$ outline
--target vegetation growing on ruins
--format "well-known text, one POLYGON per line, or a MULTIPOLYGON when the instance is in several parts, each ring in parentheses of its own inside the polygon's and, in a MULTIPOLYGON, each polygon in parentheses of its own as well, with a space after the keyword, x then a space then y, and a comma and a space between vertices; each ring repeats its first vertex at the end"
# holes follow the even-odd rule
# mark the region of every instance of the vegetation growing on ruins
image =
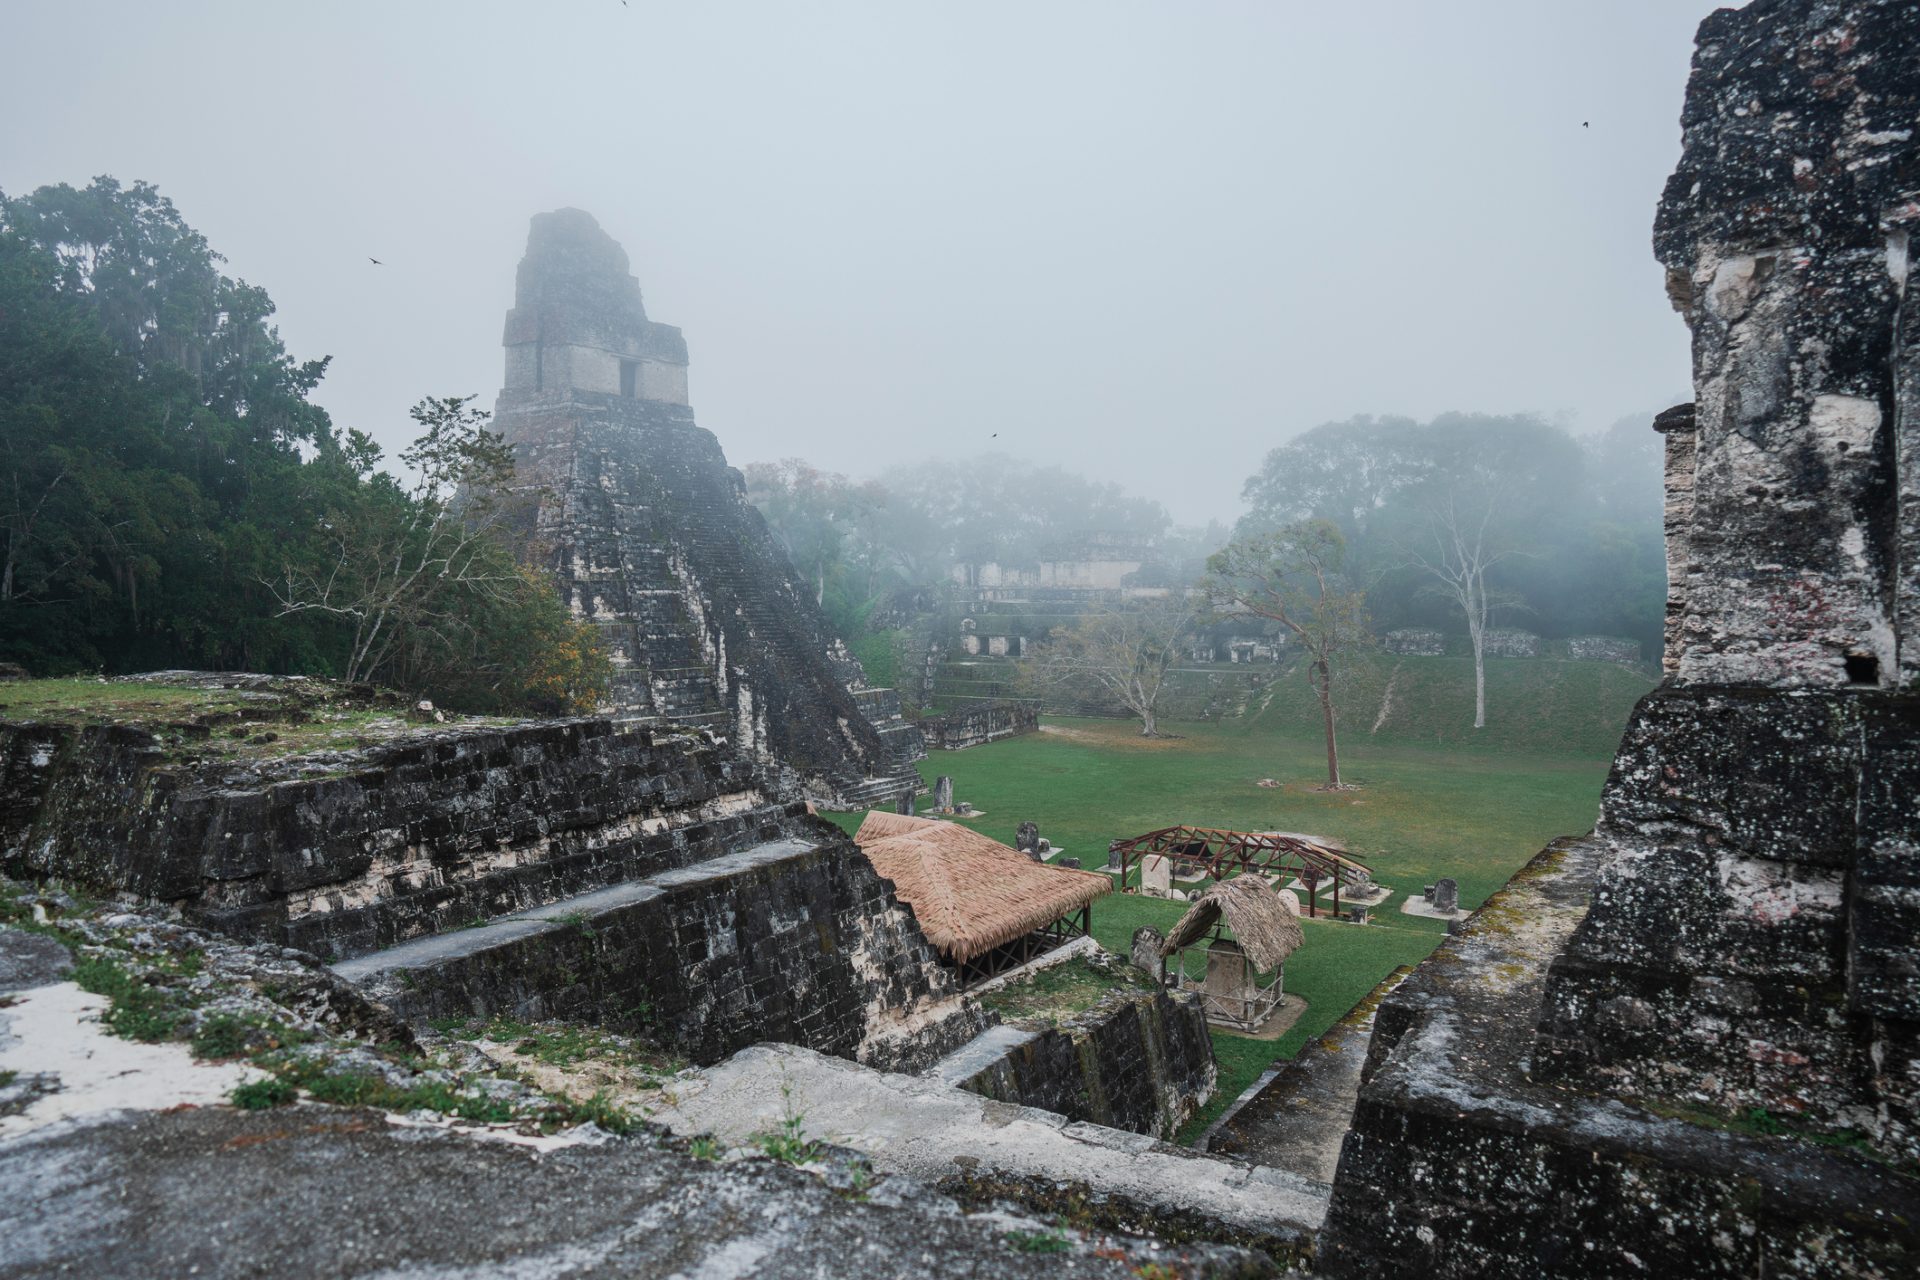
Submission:
POLYGON ((1087 1009, 1115 991, 1141 989, 1148 983, 1131 965, 1097 966, 1081 958, 1045 968, 1031 975, 992 990, 981 997, 981 1003, 1009 1023, 1045 1023, 1055 1026, 1087 1009))
POLYGON ((510 484, 510 463, 463 400, 425 400, 416 414, 425 433, 400 459, 414 475, 409 484, 383 468, 380 450, 363 430, 337 428, 311 399, 328 362, 292 358, 271 322, 275 307, 263 289, 221 274, 223 260, 154 187, 100 178, 81 190, 61 184, 0 201, 0 612, 0 650, 38 675, 187 667, 328 675, 373 680, 467 709, 564 709, 592 701, 606 676, 598 646, 544 583, 521 573, 503 534, 501 495, 510 484))
MULTIPOLYGON (((303 1096, 333 1105, 373 1107, 396 1113, 427 1111, 477 1123, 523 1125, 549 1132, 589 1122, 616 1134, 634 1131, 640 1119, 601 1090, 586 1096, 532 1089, 509 1070, 477 1073, 426 1044, 349 1042, 332 1038, 352 1029, 333 1025, 301 1027, 294 993, 228 968, 213 969, 203 947, 239 951, 237 945, 183 927, 117 914, 56 883, 32 886, 0 878, 0 922, 53 937, 73 952, 72 980, 83 989, 108 999, 102 1022, 112 1035, 144 1042, 182 1041, 197 1058, 246 1062, 264 1075, 236 1086, 230 1098, 238 1108, 256 1110, 285 1105, 303 1096)), ((669 1072, 678 1064, 607 1034, 581 1029, 476 1020, 472 1027, 533 1042, 544 1060, 580 1061, 585 1056, 622 1053, 646 1075, 669 1072)))
MULTIPOLYGON (((168 760, 174 763, 255 763, 323 752, 350 750, 430 727, 438 721, 408 718, 406 702, 395 694, 319 681, 292 681, 270 691, 94 677, 6 682, 0 685, 0 716, 12 720, 63 723, 111 723, 146 728, 155 734, 168 760)), ((511 723, 507 717, 464 716, 458 722, 465 727, 511 723)))

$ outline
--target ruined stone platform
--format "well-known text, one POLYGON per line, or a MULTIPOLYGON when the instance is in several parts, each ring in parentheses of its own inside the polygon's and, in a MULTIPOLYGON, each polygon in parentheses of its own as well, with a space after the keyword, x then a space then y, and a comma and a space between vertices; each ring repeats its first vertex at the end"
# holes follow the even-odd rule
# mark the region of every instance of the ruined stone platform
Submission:
POLYGON ((1557 841, 1540 854, 1386 999, 1376 1014, 1365 1079, 1345 1145, 1321 1243, 1319 1266, 1329 1276, 1401 1277, 1690 1275, 1906 1275, 1920 1244, 1920 1186, 1913 1178, 1832 1147, 1690 1123, 1577 1089, 1533 1082, 1535 1031, 1550 966, 1585 916, 1602 849, 1599 841, 1582 838, 1557 841))
POLYGON ((743 1143, 793 1117, 807 1137, 857 1150, 881 1170, 899 1173, 966 1195, 1013 1197, 1034 1207, 1081 1205, 1104 1226, 1251 1245, 1282 1261, 1310 1256, 1313 1236, 1325 1212, 1327 1187, 1288 1173, 1208 1156, 1146 1137, 1067 1119, 1051 1112, 998 1102, 950 1086, 937 1078, 885 1073, 788 1045, 757 1045, 702 1073, 701 1078, 676 1090, 671 1106, 654 1117, 682 1136, 710 1133, 729 1143, 743 1143))
POLYGON ((710 858, 756 843, 819 831, 800 800, 784 797, 736 753, 707 735, 590 717, 496 725, 411 727, 385 740, 347 750, 304 750, 236 762, 185 748, 179 725, 0 719, 0 772, 7 780, 7 803, 0 810, 0 856, 18 869, 181 904, 188 917, 233 936, 297 947, 327 958, 348 957, 710 858))
POLYGON ((822 824, 820 840, 784 838, 341 962, 334 968, 407 1020, 500 1015, 526 1020, 570 1018, 648 1036, 698 1062, 713 1062, 757 1040, 776 1039, 884 1065, 918 1068, 974 1036, 985 1022, 934 958, 911 915, 852 842, 822 824))
POLYGON ((337 974, 355 982, 369 982, 394 971, 421 969, 472 957, 476 953, 569 928, 578 928, 616 909, 659 899, 676 887, 690 886, 757 867, 763 867, 815 849, 816 845, 795 838, 762 843, 684 870, 655 875, 496 917, 453 932, 420 938, 374 953, 333 964, 337 974))

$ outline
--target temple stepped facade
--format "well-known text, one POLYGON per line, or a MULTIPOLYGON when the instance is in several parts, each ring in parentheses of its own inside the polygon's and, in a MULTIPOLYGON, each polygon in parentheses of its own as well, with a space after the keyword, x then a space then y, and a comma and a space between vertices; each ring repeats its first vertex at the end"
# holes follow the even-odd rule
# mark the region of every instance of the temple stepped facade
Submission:
POLYGON ((887 804, 919 788, 910 764, 925 754, 917 733, 897 716, 897 704, 867 690, 858 664, 831 633, 710 433, 697 425, 687 400, 687 348, 678 328, 649 321, 625 252, 583 211, 567 209, 535 216, 504 333, 506 382, 496 404, 495 424, 515 450, 521 480, 543 488, 524 554, 551 574, 575 615, 595 623, 616 665, 609 710, 627 717, 710 728, 777 777, 832 808, 887 804))

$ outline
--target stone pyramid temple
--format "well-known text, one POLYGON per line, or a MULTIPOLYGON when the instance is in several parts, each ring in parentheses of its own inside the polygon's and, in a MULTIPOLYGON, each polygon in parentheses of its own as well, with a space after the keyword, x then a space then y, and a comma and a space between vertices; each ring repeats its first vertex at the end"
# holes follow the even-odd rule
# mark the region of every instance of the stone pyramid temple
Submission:
POLYGON ((574 613, 597 625, 615 665, 610 710, 628 717, 709 728, 808 798, 839 809, 891 804, 920 786, 910 764, 925 754, 919 731, 901 718, 893 691, 867 688, 859 665, 829 628, 761 518, 713 434, 697 425, 687 398, 687 348, 679 328, 649 321, 625 251, 583 210, 565 209, 534 216, 505 330, 505 379, 494 421, 516 451, 521 479, 544 487, 525 556, 551 572, 574 613))

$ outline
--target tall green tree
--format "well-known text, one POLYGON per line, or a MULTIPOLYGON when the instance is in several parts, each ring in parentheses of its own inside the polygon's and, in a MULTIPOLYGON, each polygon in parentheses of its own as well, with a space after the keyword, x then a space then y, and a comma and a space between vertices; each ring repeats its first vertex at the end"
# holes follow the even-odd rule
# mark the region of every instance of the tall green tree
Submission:
POLYGON ((1210 558, 1202 589, 1217 614, 1247 613, 1278 623, 1303 650, 1305 671, 1322 706, 1328 790, 1346 789, 1340 774, 1335 715, 1335 677, 1349 655, 1372 642, 1364 595, 1344 574, 1346 543, 1338 527, 1326 519, 1294 523, 1273 532, 1236 540, 1210 558))
MULTIPOLYGON (((1348 574, 1366 586, 1369 610, 1383 627, 1449 626, 1470 613, 1481 618, 1481 633, 1496 614, 1522 615, 1547 636, 1599 633, 1629 636, 1657 649, 1662 595, 1659 438, 1648 428, 1651 415, 1626 420, 1585 443, 1536 416, 1457 413, 1422 423, 1402 418, 1358 418, 1317 427, 1272 450, 1244 488, 1248 508, 1235 536, 1255 536, 1307 519, 1327 519, 1343 533, 1348 574), (1450 511, 1461 532, 1487 518, 1482 544, 1494 557, 1476 573, 1468 568, 1467 600, 1436 572, 1450 511), (1491 513, 1481 506, 1483 491, 1496 497, 1491 513)), ((1464 568, 1456 550, 1452 575, 1464 568)))
POLYGON ((378 468, 379 452, 362 432, 337 430, 311 396, 328 362, 294 360, 272 326, 273 304, 264 291, 221 273, 221 259, 154 187, 100 178, 82 189, 54 185, 17 198, 0 195, 0 656, 43 673, 208 667, 372 678, 481 709, 592 697, 600 666, 590 632, 518 569, 480 487, 464 500, 450 492, 464 482, 496 478, 504 453, 454 401, 430 402, 432 423, 404 460, 429 482, 407 484, 378 468), (377 609, 286 607, 290 571, 304 606, 370 579, 409 584, 377 609), (309 573, 334 556, 330 593, 315 594, 309 573), (342 538, 356 538, 369 557, 338 560, 342 538))

